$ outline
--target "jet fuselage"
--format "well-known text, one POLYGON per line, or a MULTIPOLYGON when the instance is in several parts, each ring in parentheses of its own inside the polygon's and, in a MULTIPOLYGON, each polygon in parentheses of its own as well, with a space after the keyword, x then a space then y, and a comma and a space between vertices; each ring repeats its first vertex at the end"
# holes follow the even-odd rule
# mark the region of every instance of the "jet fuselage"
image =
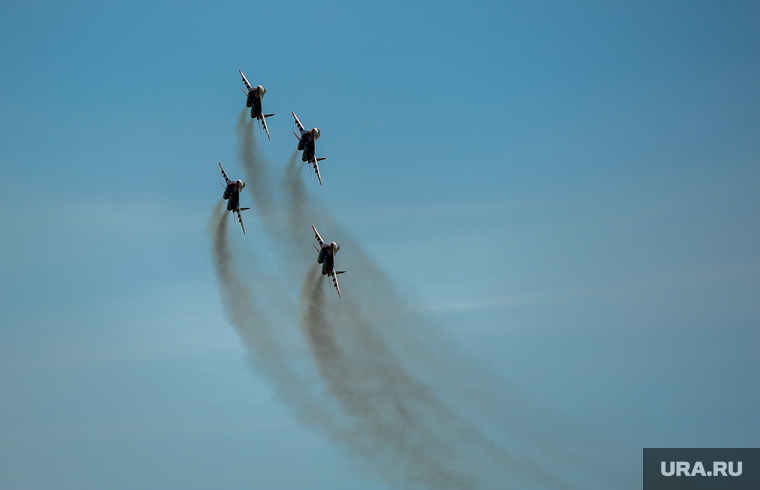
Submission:
POLYGON ((305 132, 300 139, 297 147, 299 151, 303 151, 302 156, 302 161, 306 162, 310 160, 315 154, 315 142, 310 133, 309 132, 305 132))
POLYGON ((239 209, 240 191, 246 185, 240 180, 234 182, 230 182, 225 189, 223 196, 224 200, 228 200, 227 205, 227 210, 232 211, 239 209))
POLYGON ((256 89, 248 93, 246 103, 246 107, 251 107, 251 118, 257 119, 261 118, 262 110, 262 105, 260 97, 258 97, 256 89))
POLYGON ((262 119, 262 99, 267 90, 263 86, 259 85, 259 86, 253 88, 248 92, 246 102, 246 107, 251 107, 251 117, 257 119, 262 119))
POLYGON ((334 269, 334 257, 335 253, 339 250, 339 245, 333 241, 332 243, 326 244, 324 246, 320 251, 318 256, 317 263, 322 264, 322 274, 325 275, 330 274, 334 269))

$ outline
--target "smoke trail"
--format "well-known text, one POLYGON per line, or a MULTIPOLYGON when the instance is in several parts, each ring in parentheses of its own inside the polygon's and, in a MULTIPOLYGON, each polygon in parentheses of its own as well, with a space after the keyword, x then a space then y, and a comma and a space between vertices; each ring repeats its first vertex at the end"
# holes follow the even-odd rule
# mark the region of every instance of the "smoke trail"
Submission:
POLYGON ((435 488, 472 488, 476 486, 475 476, 462 468, 452 468, 448 463, 454 460, 455 453, 449 445, 426 427, 415 405, 426 402, 425 386, 416 386, 400 369, 394 369, 391 361, 385 370, 375 361, 369 367, 382 369, 371 373, 339 345, 336 331, 325 315, 324 280, 319 269, 313 268, 306 274, 302 291, 303 305, 302 321, 306 336, 322 377, 326 380, 330 392, 336 397, 347 417, 352 420, 352 447, 373 460, 381 459, 388 469, 393 467, 403 475, 402 481, 425 484, 435 488))
POLYGON ((257 304, 250 300, 255 297, 247 282, 236 271, 233 266, 234 260, 228 237, 229 224, 223 201, 215 207, 210 224, 213 231, 213 254, 223 303, 233 325, 252 353, 251 359, 258 368, 271 369, 273 373, 282 374, 286 377, 291 378, 276 337, 272 334, 269 321, 257 304))
POLYGON ((316 224, 317 218, 314 208, 309 206, 306 189, 301 174, 304 163, 299 163, 299 155, 298 151, 294 151, 287 164, 285 172, 282 179, 281 188, 286 201, 287 216, 288 224, 287 228, 290 232, 289 238, 291 242, 295 242, 301 239, 303 226, 311 226, 311 224, 316 224))
POLYGON ((266 313, 262 302, 256 299, 263 297, 262 290, 250 287, 256 286, 239 273, 241 254, 230 245, 229 234, 230 225, 223 201, 214 208, 208 230, 212 235, 212 253, 219 283, 222 302, 226 313, 249 352, 248 358, 252 365, 271 382, 277 396, 294 410, 294 415, 304 423, 322 427, 334 437, 341 438, 345 430, 331 412, 330 403, 315 388, 315 380, 308 375, 310 370, 299 369, 298 354, 282 337, 282 333, 273 328, 273 323, 266 313))
MULTIPOLYGON (((270 380, 275 391, 301 421, 325 431, 326 435, 362 458, 371 470, 398 486, 420 486, 428 488, 524 487, 541 488, 570 488, 594 486, 582 473, 594 464, 573 456, 573 439, 553 417, 536 411, 505 383, 477 367, 397 293, 388 278, 307 191, 297 152, 288 159, 278 187, 272 185, 271 171, 257 149, 252 125, 243 111, 236 127, 238 151, 266 236, 275 245, 266 249, 279 261, 277 273, 266 278, 267 288, 258 287, 267 271, 253 254, 231 250, 221 218, 215 221, 214 255, 224 303, 231 321, 250 350, 252 364, 270 380), (349 270, 342 300, 325 295, 326 282, 314 260, 316 254, 309 246, 311 223, 317 226, 326 238, 339 237, 346 255, 340 255, 341 267, 349 270), (300 295, 292 296, 295 281, 301 281, 300 295), (250 262, 244 272, 229 266, 250 262), (580 474, 571 475, 574 463, 580 463, 580 474)), ((617 478, 612 478, 608 486, 626 486, 617 478)))
MULTIPOLYGON (((320 372, 347 416, 353 419, 356 425, 352 444, 368 457, 375 458, 384 451, 388 466, 405 473, 405 481, 426 482, 437 488, 475 488, 475 477, 466 467, 478 466, 471 461, 459 468, 457 463, 468 459, 454 448, 463 446, 482 457, 484 451, 496 459, 501 466, 532 475, 532 479, 549 483, 556 489, 563 485, 551 478, 529 461, 522 460, 517 463, 476 430, 464 423, 437 399, 430 387, 411 375, 398 356, 409 357, 409 349, 419 355, 427 350, 415 337, 407 335, 396 336, 390 343, 407 345, 405 354, 394 352, 384 331, 393 331, 377 319, 388 318, 388 311, 406 311, 411 321, 401 327, 410 331, 415 330, 417 317, 413 309, 399 298, 386 278, 356 244, 348 241, 355 259, 350 267, 352 274, 366 278, 364 290, 353 290, 345 300, 324 312, 325 303, 322 293, 326 282, 314 264, 304 280, 301 297, 302 305, 301 321, 320 372), (341 349, 337 336, 339 331, 345 349, 341 349), (312 273, 317 280, 311 288, 312 273), (340 314, 330 314, 340 306, 340 314), (456 433, 456 438, 441 437, 456 433)), ((294 153, 288 163, 282 182, 290 241, 302 244, 306 230, 316 221, 345 236, 323 207, 309 195, 294 153)))
POLYGON ((238 138, 238 157, 243 166, 246 178, 246 185, 253 187, 251 192, 259 213, 266 214, 272 211, 273 200, 271 195, 270 176, 264 161, 258 154, 256 140, 253 131, 254 126, 253 121, 247 115, 247 111, 243 110, 239 115, 236 127, 236 134, 238 138))
MULTIPOLYGON (((339 307, 324 297, 325 281, 318 268, 312 268, 305 277, 301 293, 302 305, 301 319, 305 334, 320 373, 351 424, 351 447, 368 459, 382 463, 385 476, 396 478, 401 482, 415 482, 431 488, 477 488, 477 475, 484 473, 482 466, 487 465, 509 471, 516 479, 544 485, 548 488, 568 488, 565 483, 555 478, 530 459, 506 451, 483 434, 482 430, 463 419, 450 404, 444 403, 430 384, 424 382, 390 346, 394 341, 410 342, 402 338, 394 339, 382 333, 372 322, 383 307, 362 311, 362 305, 354 300, 341 301, 341 315, 330 314, 339 307)), ((450 383, 445 389, 462 392, 450 383)), ((417 344, 416 350, 423 353, 426 346, 417 344)), ((400 302, 396 301, 383 306, 392 307, 400 302)))

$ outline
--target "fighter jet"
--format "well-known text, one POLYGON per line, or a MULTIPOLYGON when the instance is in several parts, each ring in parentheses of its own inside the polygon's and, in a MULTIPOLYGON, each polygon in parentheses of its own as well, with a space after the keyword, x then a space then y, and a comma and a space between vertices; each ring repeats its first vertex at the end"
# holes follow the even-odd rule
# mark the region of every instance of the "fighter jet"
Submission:
POLYGON ((255 118, 260 124, 259 129, 263 124, 263 127, 266 132, 268 139, 271 140, 266 121, 266 118, 276 115, 274 114, 262 114, 262 100, 266 92, 266 88, 260 85, 254 88, 248 81, 243 73, 239 70, 243 82, 246 87, 247 91, 241 88, 247 97, 246 102, 246 107, 251 107, 251 118, 255 118))
MULTIPOLYGON (((315 157, 315 142, 321 135, 321 131, 317 128, 313 128, 309 130, 305 130, 303 126, 293 111, 292 113, 296 125, 300 132, 300 136, 294 132, 293 133, 299 141, 297 147, 299 151, 303 150, 302 157, 302 161, 310 163, 313 167, 316 174, 319 180, 320 185, 322 185, 322 181, 318 166, 318 162, 326 159, 326 157, 319 158, 315 157)), ((311 166, 310 168, 310 175, 311 173, 311 166)))
POLYGON ((245 183, 241 180, 233 181, 230 180, 224 170, 220 162, 219 163, 220 169, 226 183, 226 186, 220 183, 225 189, 223 194, 223 198, 228 201, 227 204, 227 210, 237 214, 243 233, 245 234, 245 230, 240 212, 251 208, 241 208, 239 204, 240 198, 240 191, 245 187, 245 183))
POLYGON ((322 264, 322 274, 327 276, 332 280, 332 284, 335 288, 340 299, 341 298, 341 294, 337 278, 337 275, 345 273, 347 271, 337 271, 334 267, 334 257, 337 253, 340 247, 336 242, 326 243, 319 234, 315 227, 311 225, 316 239, 321 247, 314 246, 319 253, 317 263, 322 264))

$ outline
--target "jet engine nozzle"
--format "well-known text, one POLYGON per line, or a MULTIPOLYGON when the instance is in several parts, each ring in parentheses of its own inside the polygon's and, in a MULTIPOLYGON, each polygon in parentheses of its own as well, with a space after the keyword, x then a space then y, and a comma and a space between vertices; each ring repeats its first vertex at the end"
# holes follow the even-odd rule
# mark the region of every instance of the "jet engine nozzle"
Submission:
POLYGON ((263 98, 266 93, 266 88, 258 84, 257 89, 259 97, 259 98, 263 98))
POLYGON ((312 131, 313 138, 314 140, 318 139, 321 135, 321 131, 317 128, 313 128, 312 131))

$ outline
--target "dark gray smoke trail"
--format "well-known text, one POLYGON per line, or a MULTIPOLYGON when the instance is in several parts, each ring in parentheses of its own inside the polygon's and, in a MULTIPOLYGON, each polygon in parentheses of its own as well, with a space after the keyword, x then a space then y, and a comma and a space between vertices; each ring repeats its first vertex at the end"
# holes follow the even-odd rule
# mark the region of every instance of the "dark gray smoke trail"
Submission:
MULTIPOLYGON (((351 421, 352 448, 369 459, 383 464, 385 476, 392 475, 401 482, 415 482, 431 488, 475 488, 483 466, 496 467, 522 479, 551 488, 568 488, 565 483, 555 478, 530 459, 516 454, 510 454, 487 437, 483 430, 466 421, 449 403, 445 403, 431 384, 426 383, 392 347, 394 341, 417 345, 415 350, 422 353, 428 348, 412 339, 385 335, 372 321, 386 308, 400 304, 399 300, 381 305, 367 306, 353 297, 337 304, 324 297, 326 282, 319 269, 312 267, 306 276, 301 292, 302 308, 301 320, 307 340, 320 372, 330 392, 339 403, 347 420, 351 421), (330 313, 340 305, 340 316, 330 313)), ((460 391, 453 382, 443 389, 460 391)))
POLYGON ((281 332, 274 330, 281 324, 273 323, 263 306, 267 303, 257 300, 263 297, 262 290, 245 278, 244 261, 240 261, 241 253, 230 244, 229 235, 230 223, 222 200, 215 208, 208 226, 213 238, 212 251, 223 305, 231 323, 249 351, 249 360, 255 368, 271 382, 277 396, 294 410, 294 415, 304 423, 322 427, 333 437, 340 438, 345 431, 331 412, 329 400, 325 400, 315 387, 318 383, 309 373, 311 369, 303 369, 299 364, 299 353, 289 345, 281 332))
POLYGON ((388 357, 384 363, 375 359, 368 365, 346 351, 337 338, 338 333, 325 314, 324 280, 319 269, 313 268, 306 275, 302 291, 303 306, 302 321, 307 339, 321 375, 327 383, 329 391, 338 401, 346 416, 352 423, 352 447, 368 458, 381 462, 402 475, 402 481, 422 484, 436 488, 476 488, 476 477, 465 469, 451 464, 456 461, 456 451, 445 441, 436 435, 425 422, 422 411, 433 408, 426 387, 416 384, 388 357))
POLYGON ((238 152, 266 237, 272 243, 266 256, 276 261, 277 272, 268 274, 258 255, 231 250, 221 218, 214 234, 214 255, 224 303, 232 322, 250 350, 252 364, 270 380, 279 397, 291 407, 299 419, 318 428, 365 461, 369 469, 399 487, 452 488, 618 488, 629 486, 614 476, 603 484, 583 473, 593 469, 595 461, 573 455, 573 446, 577 438, 554 417, 537 411, 504 382, 476 366, 395 291, 387 276, 307 190, 297 152, 292 155, 279 176, 280 186, 273 185, 272 170, 257 150, 252 124, 243 111, 237 125, 238 152), (316 225, 327 240, 338 239, 341 244, 340 267, 347 269, 342 301, 324 292, 330 290, 315 261, 316 253, 310 246, 312 224, 316 225))
POLYGON ((223 201, 216 206, 209 226, 213 233, 213 255, 223 304, 232 324, 252 353, 251 359, 257 367, 268 370, 288 378, 292 378, 283 355, 277 337, 272 333, 269 320, 257 303, 251 300, 255 296, 248 283, 235 269, 234 252, 229 243, 228 234, 230 225, 223 201))
POLYGON ((250 192, 256 204, 257 211, 268 218, 270 213, 276 210, 271 189, 271 179, 269 171, 263 159, 258 153, 257 144, 253 130, 254 126, 253 119, 249 118, 245 108, 238 117, 236 128, 236 133, 238 140, 238 157, 245 173, 246 186, 251 188, 250 192))

